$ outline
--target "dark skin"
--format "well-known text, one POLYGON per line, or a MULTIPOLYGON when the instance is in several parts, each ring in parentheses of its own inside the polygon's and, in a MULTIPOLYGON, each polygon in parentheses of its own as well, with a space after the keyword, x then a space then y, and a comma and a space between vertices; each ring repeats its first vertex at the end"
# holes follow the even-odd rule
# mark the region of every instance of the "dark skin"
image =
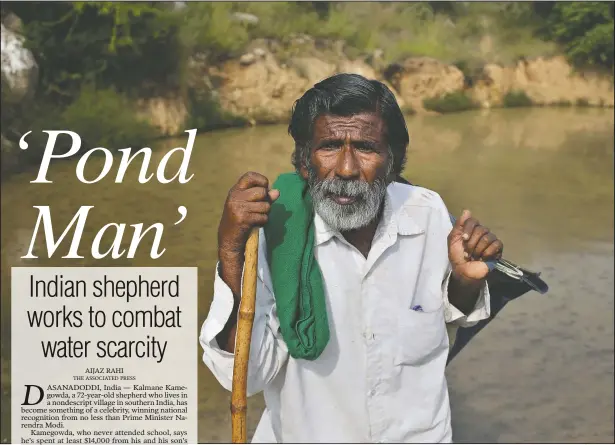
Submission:
MULTIPOLYGON (((386 131, 383 121, 374 114, 363 113, 348 117, 326 115, 318 118, 315 123, 312 143, 311 162, 320 180, 337 177, 346 180, 361 180, 371 184, 378 178, 385 177, 388 159, 388 149, 386 143, 386 131)), ((354 230, 342 233, 345 239, 359 250, 364 257, 368 256, 378 223, 378 218, 367 226, 354 230)), ((304 166, 299 170, 306 181, 308 177, 308 169, 304 166)))
MULTIPOLYGON (((386 136, 386 126, 380 117, 372 113, 363 113, 351 116, 322 115, 315 121, 310 161, 318 179, 337 178, 348 180, 361 180, 372 184, 376 179, 385 177, 389 159, 386 136)), ((271 203, 279 197, 279 191, 269 189, 269 180, 258 173, 250 172, 243 175, 229 192, 225 205, 218 232, 218 255, 220 266, 220 276, 233 292, 235 303, 232 317, 217 338, 219 345, 228 352, 234 352, 237 321, 236 317, 239 305, 245 245, 251 228, 266 224, 271 203)), ((447 241, 452 274, 449 284, 449 301, 466 315, 472 311, 489 271, 484 261, 501 258, 503 243, 468 212, 464 211, 449 234, 447 241)), ((378 217, 373 223, 359 229, 343 232, 342 236, 364 256, 368 256, 379 220, 378 217)), ((300 170, 302 177, 308 179, 308 169, 304 165, 300 170)), ((343 197, 330 197, 342 203, 343 197)), ((388 185, 394 178, 385 178, 388 185)))

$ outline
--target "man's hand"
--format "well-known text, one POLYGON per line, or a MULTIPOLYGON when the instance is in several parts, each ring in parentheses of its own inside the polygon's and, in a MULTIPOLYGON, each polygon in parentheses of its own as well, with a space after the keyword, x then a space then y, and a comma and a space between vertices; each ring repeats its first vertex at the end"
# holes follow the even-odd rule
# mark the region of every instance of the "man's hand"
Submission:
POLYGON ((494 260, 501 258, 503 248, 503 244, 488 228, 481 225, 479 221, 472 217, 470 211, 464 210, 463 214, 456 222, 448 237, 448 245, 449 259, 452 265, 454 275, 459 278, 465 281, 479 281, 485 279, 489 271, 485 261, 494 260))
POLYGON ((235 298, 235 307, 227 324, 217 338, 219 345, 228 352, 234 352, 234 345, 236 326, 236 317, 241 294, 241 284, 246 243, 252 228, 263 226, 268 222, 268 214, 271 208, 271 203, 279 197, 279 190, 269 190, 269 183, 267 178, 260 174, 252 172, 244 174, 230 190, 224 208, 218 230, 218 247, 219 273, 222 280, 229 286, 235 298))
POLYGON ((503 251, 503 243, 492 233, 475 219, 468 210, 464 210, 461 217, 457 220, 448 237, 448 253, 452 268, 452 275, 449 284, 449 302, 468 315, 474 306, 478 297, 479 291, 489 273, 489 269, 485 261, 500 259, 503 251))
POLYGON ((268 214, 271 208, 271 203, 279 197, 279 190, 269 190, 267 178, 259 173, 249 172, 241 176, 239 180, 229 191, 218 230, 218 239, 219 251, 226 254, 243 254, 249 233, 253 227, 264 226, 268 220, 268 214))

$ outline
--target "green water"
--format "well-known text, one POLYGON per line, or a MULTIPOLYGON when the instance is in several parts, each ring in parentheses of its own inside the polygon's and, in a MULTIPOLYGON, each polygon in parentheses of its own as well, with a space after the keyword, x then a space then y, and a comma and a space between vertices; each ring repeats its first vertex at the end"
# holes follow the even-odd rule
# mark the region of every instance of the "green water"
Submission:
MULTIPOLYGON (((472 112, 444 116, 407 118, 411 139, 405 178, 440 193, 454 215, 466 207, 505 242, 505 257, 532 269, 540 270, 552 289, 545 297, 532 293, 509 305, 483 333, 457 357, 448 370, 456 441, 543 442, 613 442, 613 110, 576 109, 520 109, 472 112)), ((188 184, 138 184, 136 169, 123 184, 113 184, 113 175, 98 184, 82 185, 75 177, 76 161, 53 164, 48 177, 54 184, 30 184, 37 174, 35 169, 2 182, 2 420, 3 442, 9 438, 8 384, 10 333, 10 267, 39 265, 199 266, 199 326, 207 313, 211 299, 217 226, 227 191, 244 171, 255 170, 274 180, 277 174, 290 170, 292 142, 283 125, 205 133, 197 137, 188 171, 195 176, 188 184), (143 243, 134 260, 59 260, 69 249, 65 243, 50 260, 24 260, 37 215, 36 205, 50 205, 56 231, 67 224, 81 205, 92 205, 80 251, 88 257, 90 244, 98 229, 108 222, 166 224, 162 245, 167 250, 160 260, 149 259, 149 244, 143 243), (174 226, 179 205, 187 206, 188 216, 179 226, 174 226)), ((199 437, 201 442, 230 442, 229 394, 222 389, 202 364, 199 371, 199 437)), ((249 427, 253 431, 263 406, 260 395, 249 400, 249 427)), ((168 149, 184 144, 187 138, 160 142, 153 159, 159 160, 168 149)), ((102 159, 92 160, 86 171, 92 176, 101 168, 102 159)), ((196 331, 193 351, 200 356, 196 331)), ((40 249, 44 239, 38 238, 36 246, 40 249)))

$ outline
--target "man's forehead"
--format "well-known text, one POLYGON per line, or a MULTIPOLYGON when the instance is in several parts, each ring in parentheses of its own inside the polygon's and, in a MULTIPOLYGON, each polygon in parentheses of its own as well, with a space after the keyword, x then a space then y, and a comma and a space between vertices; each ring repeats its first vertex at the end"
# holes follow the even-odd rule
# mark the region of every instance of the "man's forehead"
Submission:
POLYGON ((349 133, 353 133, 372 138, 378 138, 384 136, 385 126, 384 122, 381 117, 374 113, 359 113, 349 116, 341 116, 329 114, 325 114, 318 117, 315 122, 314 129, 314 137, 317 138, 339 136, 349 133))

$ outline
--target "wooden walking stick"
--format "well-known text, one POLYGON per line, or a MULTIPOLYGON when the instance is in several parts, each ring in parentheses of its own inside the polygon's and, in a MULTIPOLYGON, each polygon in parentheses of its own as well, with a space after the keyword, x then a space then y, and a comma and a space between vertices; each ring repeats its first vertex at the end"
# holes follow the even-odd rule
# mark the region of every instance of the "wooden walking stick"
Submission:
POLYGON ((231 407, 232 443, 247 443, 246 419, 247 401, 247 386, 248 366, 253 323, 254 319, 256 294, 259 232, 259 228, 253 228, 246 243, 245 252, 244 269, 241 300, 240 301, 234 353, 234 363, 232 385, 231 407))

